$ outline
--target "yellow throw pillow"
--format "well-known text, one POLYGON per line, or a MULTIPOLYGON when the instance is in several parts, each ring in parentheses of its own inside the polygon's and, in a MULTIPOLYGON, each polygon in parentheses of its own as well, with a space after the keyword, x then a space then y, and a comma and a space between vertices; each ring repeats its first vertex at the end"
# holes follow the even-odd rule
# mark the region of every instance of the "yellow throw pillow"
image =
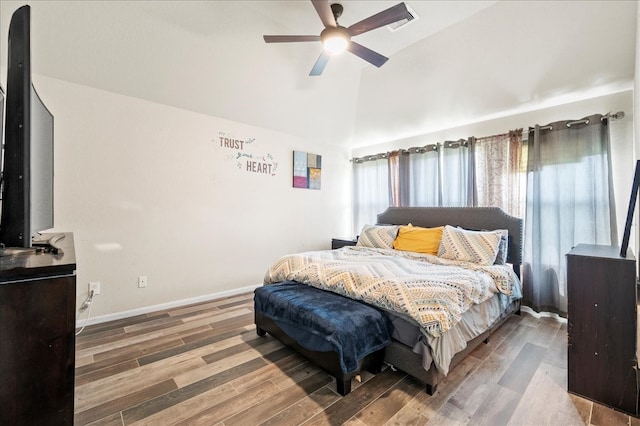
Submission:
POLYGON ((428 254, 437 255, 443 233, 444 227, 429 228, 415 227, 411 225, 399 226, 398 234, 393 244, 394 249, 398 250, 415 252, 428 254))

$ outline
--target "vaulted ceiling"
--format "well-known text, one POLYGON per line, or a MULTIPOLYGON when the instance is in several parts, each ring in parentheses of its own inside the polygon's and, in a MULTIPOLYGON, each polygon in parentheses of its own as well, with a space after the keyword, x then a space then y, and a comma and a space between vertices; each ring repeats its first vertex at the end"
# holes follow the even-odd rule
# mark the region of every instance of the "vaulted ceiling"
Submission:
MULTIPOLYGON (((359 36, 357 42, 391 58, 380 70, 351 54, 332 58, 321 77, 307 76, 322 49, 319 43, 265 44, 262 34, 319 34, 323 26, 310 0, 288 1, 32 1, 32 57, 34 73, 205 114, 264 127, 324 143, 359 144, 392 137, 405 131, 407 126, 427 132, 430 126, 441 126, 454 115, 459 122, 493 114, 559 95, 603 86, 628 87, 633 77, 636 2, 578 2, 406 1, 420 18, 393 33, 384 27, 359 36), (589 57, 604 50, 611 49, 600 60, 589 57)), ((339 21, 345 27, 398 3, 398 1, 342 1, 345 10, 339 21)), ((10 14, 24 3, 4 0, 0 3, 0 65, 6 67, 7 32, 10 14)))

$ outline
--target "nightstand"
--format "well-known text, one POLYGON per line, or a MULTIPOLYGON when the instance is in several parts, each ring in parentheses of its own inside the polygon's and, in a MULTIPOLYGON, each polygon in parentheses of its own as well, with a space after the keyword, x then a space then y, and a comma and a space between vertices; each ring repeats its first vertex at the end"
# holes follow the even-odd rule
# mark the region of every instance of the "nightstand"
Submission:
POLYGON ((338 249, 345 246, 355 246, 357 242, 357 239, 349 239, 333 238, 332 241, 331 248, 334 249, 338 249))

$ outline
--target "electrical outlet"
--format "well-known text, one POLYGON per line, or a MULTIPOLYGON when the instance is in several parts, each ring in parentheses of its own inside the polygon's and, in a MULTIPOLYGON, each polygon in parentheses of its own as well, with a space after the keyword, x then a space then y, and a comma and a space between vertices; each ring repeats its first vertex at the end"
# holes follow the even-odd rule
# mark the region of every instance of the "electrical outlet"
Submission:
POLYGON ((141 288, 147 287, 147 276, 139 276, 138 279, 138 287, 141 288))
POLYGON ((90 282, 89 285, 89 293, 90 295, 93 290, 93 294, 96 295, 100 294, 100 282, 90 282))

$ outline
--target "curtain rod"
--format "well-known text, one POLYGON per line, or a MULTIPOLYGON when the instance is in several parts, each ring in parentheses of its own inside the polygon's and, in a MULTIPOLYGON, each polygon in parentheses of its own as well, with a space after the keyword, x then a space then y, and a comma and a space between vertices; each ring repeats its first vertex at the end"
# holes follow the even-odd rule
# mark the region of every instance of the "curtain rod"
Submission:
MULTIPOLYGON (((620 111, 613 114, 609 112, 601 117, 601 121, 609 119, 621 119, 625 117, 624 111, 620 111)), ((566 123, 567 128, 573 125, 582 124, 588 124, 590 120, 586 119, 579 120, 573 121, 566 123)), ((539 129, 542 130, 551 130, 554 126, 549 125, 545 126, 540 126, 539 129)), ((534 129, 533 127, 529 127, 530 130, 534 129)))
MULTIPOLYGON (((428 151, 433 151, 438 150, 439 145, 443 145, 446 147, 451 147, 453 148, 461 146, 466 146, 468 140, 460 139, 457 141, 446 141, 442 144, 439 143, 426 145, 422 147, 413 147, 406 149, 402 149, 396 150, 402 153, 424 153, 428 151)), ((380 153, 351 159, 350 161, 354 163, 362 163, 367 161, 371 161, 379 159, 385 159, 389 157, 389 152, 385 153, 380 153)), ((602 116, 601 119, 603 121, 607 119, 621 119, 625 117, 624 111, 620 111, 615 113, 610 112, 602 116)), ((584 119, 568 122, 567 127, 578 124, 589 124, 589 119, 584 119)), ((549 130, 553 127, 549 125, 547 126, 541 126, 539 130, 549 130)), ((531 126, 529 129, 533 129, 531 126)))
MULTIPOLYGON (((430 144, 424 146, 418 147, 403 148, 393 151, 402 154, 421 153, 425 153, 429 151, 438 151, 442 145, 446 148, 457 148, 461 146, 468 146, 468 141, 464 139, 460 139, 456 141, 446 141, 442 143, 430 144)), ((350 159, 350 161, 359 164, 367 161, 371 161, 379 159, 384 159, 388 158, 391 152, 381 153, 350 159)))

